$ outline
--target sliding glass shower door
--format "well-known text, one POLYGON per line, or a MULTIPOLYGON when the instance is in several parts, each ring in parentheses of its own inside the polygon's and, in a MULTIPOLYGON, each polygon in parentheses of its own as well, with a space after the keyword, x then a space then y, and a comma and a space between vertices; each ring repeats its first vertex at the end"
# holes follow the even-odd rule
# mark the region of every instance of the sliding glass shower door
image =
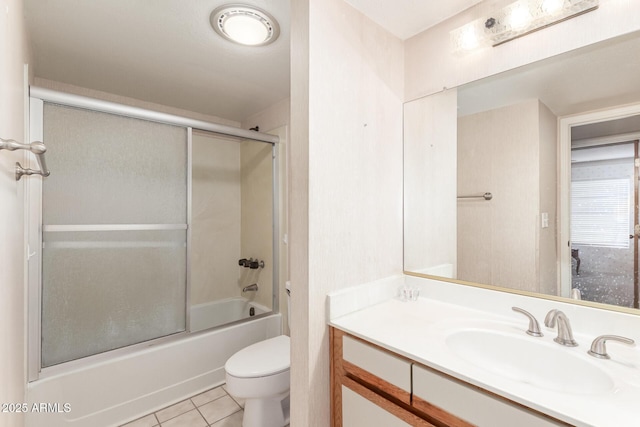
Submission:
POLYGON ((42 211, 43 256, 42 261, 41 366, 45 367, 184 331, 186 327, 188 192, 188 132, 186 128, 69 107, 44 103, 43 129, 49 167, 54 173, 43 182, 42 211))

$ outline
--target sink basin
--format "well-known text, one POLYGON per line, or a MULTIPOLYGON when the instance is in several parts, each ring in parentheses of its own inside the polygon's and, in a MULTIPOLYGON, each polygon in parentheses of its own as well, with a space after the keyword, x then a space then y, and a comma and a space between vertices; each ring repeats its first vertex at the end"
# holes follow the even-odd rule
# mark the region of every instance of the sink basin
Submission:
POLYGON ((614 383, 610 376, 591 361, 568 348, 536 338, 515 335, 498 331, 473 329, 453 332, 447 336, 445 342, 448 348, 465 361, 483 370, 514 380, 530 384, 538 388, 576 394, 591 394, 604 392, 613 388, 614 383))

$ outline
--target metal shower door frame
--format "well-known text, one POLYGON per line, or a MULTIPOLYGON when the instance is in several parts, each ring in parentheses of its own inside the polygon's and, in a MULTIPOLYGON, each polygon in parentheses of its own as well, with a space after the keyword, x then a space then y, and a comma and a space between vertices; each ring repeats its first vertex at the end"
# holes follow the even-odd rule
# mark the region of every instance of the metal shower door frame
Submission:
MULTIPOLYGON (((27 378, 30 383, 43 377, 42 370, 55 374, 86 362, 86 359, 103 359, 112 353, 128 354, 153 344, 172 341, 190 333, 191 258, 192 184, 192 130, 196 129, 272 144, 272 205, 273 215, 272 234, 273 266, 272 313, 279 312, 279 178, 277 147, 279 136, 201 121, 85 97, 62 93, 46 89, 31 87, 30 91, 29 106, 29 140, 43 140, 44 101, 68 106, 182 127, 187 130, 187 203, 186 248, 185 331, 116 349, 42 369, 41 345, 42 275, 43 226, 42 221, 42 192, 43 188, 41 179, 31 179, 24 185, 24 209, 25 236, 27 300, 27 378)), ((129 229, 137 225, 132 224, 120 226, 129 229)), ((31 158, 25 167, 33 167, 31 158)), ((158 225, 159 229, 166 229, 167 225, 158 225)))

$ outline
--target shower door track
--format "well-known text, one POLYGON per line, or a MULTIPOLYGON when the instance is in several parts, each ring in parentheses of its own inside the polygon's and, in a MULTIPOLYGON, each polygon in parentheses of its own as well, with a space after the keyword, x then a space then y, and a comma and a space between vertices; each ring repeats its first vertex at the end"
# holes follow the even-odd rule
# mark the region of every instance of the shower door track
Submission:
POLYGON ((80 108, 150 121, 168 124, 186 128, 190 128, 253 140, 275 144, 279 142, 278 136, 205 121, 192 119, 180 116, 119 104, 78 95, 63 93, 48 89, 30 86, 30 97, 39 99, 47 102, 80 108))

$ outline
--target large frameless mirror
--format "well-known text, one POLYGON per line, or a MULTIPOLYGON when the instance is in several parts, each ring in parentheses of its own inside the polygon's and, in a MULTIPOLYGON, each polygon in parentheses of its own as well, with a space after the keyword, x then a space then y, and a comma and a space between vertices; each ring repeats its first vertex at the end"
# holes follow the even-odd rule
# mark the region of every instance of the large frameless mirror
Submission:
POLYGON ((524 291, 530 294, 572 298, 626 308, 638 308, 638 233, 637 190, 638 140, 640 136, 640 81, 637 74, 640 51, 640 35, 635 33, 584 48, 406 103, 404 112, 405 190, 404 268, 406 272, 470 284, 490 285, 499 289, 524 291))

